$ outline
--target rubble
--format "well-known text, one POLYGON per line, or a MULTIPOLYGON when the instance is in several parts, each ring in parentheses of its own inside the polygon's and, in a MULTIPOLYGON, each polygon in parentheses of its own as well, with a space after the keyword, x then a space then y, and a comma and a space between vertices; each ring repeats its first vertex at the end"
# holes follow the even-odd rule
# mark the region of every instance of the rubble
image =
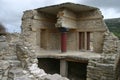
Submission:
MULTIPOLYGON (((112 33, 108 30, 102 19, 102 16, 98 8, 90 7, 88 6, 70 3, 65 3, 67 4, 62 4, 58 6, 52 6, 52 8, 48 7, 25 11, 22 20, 22 33, 20 34, 18 33, 3 35, 3 31, 0 37, 0 80, 69 80, 68 77, 71 80, 120 80, 120 40, 112 33), (47 73, 44 69, 41 68, 38 61, 45 58, 53 59, 53 60, 58 63, 59 61, 59 68, 60 74, 56 73, 52 74, 47 73), (60 33, 62 33, 58 30, 61 26, 68 30, 67 35, 68 35, 67 46, 68 51, 63 53, 59 50, 61 45, 59 39, 60 41, 60 33), (85 43, 84 46, 78 44, 81 42, 77 39, 84 37, 78 37, 78 35, 81 36, 82 34, 86 35, 82 42, 85 43), (77 75, 77 74, 84 73, 78 76, 78 78, 72 76, 77 75), (75 63, 79 65, 79 66, 75 67, 77 66, 75 64, 71 65, 74 67, 69 66, 73 63, 75 63), (76 67, 79 67, 86 70, 77 70, 78 68, 76 67), (83 7, 79 10, 76 10, 76 7, 83 7), (64 7, 59 9, 63 10, 57 10, 60 6, 64 7), (71 72, 69 76, 69 71, 72 67, 71 72), (81 11, 80 15, 79 13, 78 15, 77 11, 81 11), (43 11, 46 11, 52 13, 50 14, 43 11), (54 8, 56 12, 50 10, 54 10, 54 8), (76 71, 76 74, 72 73, 76 71), (90 45, 93 49, 91 50, 90 45), (72 7, 68 6, 69 5, 73 6, 72 7), (81 75, 82 75, 82 78, 80 79, 81 75), (67 8, 65 9, 65 5, 67 8), (71 8, 71 10, 67 9, 71 8), (83 41, 87 41, 86 43, 83 41), (90 38, 88 37, 93 36, 90 38), (90 31, 90 36, 89 34, 90 31), (82 46, 82 51, 81 49, 82 46)), ((49 68, 51 66, 45 65, 49 68)), ((51 65, 53 64, 48 64, 51 65)))

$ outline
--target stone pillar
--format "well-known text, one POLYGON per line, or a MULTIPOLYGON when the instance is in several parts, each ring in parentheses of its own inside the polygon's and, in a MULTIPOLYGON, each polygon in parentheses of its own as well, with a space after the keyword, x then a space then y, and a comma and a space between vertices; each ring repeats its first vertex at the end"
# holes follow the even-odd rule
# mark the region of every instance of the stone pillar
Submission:
POLYGON ((85 49, 84 48, 85 44, 84 46, 85 42, 84 40, 85 36, 84 32, 79 32, 79 47, 80 51, 81 49, 85 49))
POLYGON ((85 37, 84 38, 84 43, 85 41, 84 45, 84 49, 87 50, 87 32, 84 32, 85 37))
POLYGON ((67 77, 68 73, 68 65, 67 61, 63 60, 60 60, 60 75, 61 75, 65 77, 67 77))
POLYGON ((82 35, 80 31, 79 34, 79 51, 82 47, 81 45, 82 43, 82 39, 81 41, 82 38, 81 37, 82 35))
POLYGON ((87 50, 90 50, 90 32, 87 32, 87 50))

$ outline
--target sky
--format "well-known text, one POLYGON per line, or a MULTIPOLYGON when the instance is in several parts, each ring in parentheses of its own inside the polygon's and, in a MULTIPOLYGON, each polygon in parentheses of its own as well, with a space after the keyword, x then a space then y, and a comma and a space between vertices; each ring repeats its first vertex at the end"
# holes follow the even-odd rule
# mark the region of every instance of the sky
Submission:
POLYGON ((23 11, 33 9, 42 7, 51 5, 58 4, 66 2, 70 2, 82 4, 96 7, 100 9, 104 17, 104 19, 113 18, 120 18, 120 0, 0 0, 0 23, 4 25, 6 28, 8 32, 20 32, 21 20, 23 13, 23 11))

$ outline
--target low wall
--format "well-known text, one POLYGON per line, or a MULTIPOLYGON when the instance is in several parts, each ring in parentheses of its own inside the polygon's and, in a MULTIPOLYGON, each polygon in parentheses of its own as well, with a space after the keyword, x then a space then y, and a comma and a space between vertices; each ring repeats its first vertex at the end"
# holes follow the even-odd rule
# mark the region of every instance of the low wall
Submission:
POLYGON ((115 80, 115 74, 114 65, 115 67, 114 63, 114 59, 108 58, 107 59, 103 58, 104 59, 96 60, 90 60, 88 65, 87 68, 87 80, 115 80))

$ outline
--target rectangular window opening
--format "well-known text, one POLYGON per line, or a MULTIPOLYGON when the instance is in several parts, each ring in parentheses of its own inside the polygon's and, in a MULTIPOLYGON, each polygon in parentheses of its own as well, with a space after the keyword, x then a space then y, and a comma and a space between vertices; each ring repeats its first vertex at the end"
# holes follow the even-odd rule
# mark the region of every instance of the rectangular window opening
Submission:
POLYGON ((92 37, 93 39, 92 35, 93 36, 91 32, 79 32, 79 50, 88 50, 92 51, 93 49, 93 45, 92 42, 93 44, 93 40, 92 37))

